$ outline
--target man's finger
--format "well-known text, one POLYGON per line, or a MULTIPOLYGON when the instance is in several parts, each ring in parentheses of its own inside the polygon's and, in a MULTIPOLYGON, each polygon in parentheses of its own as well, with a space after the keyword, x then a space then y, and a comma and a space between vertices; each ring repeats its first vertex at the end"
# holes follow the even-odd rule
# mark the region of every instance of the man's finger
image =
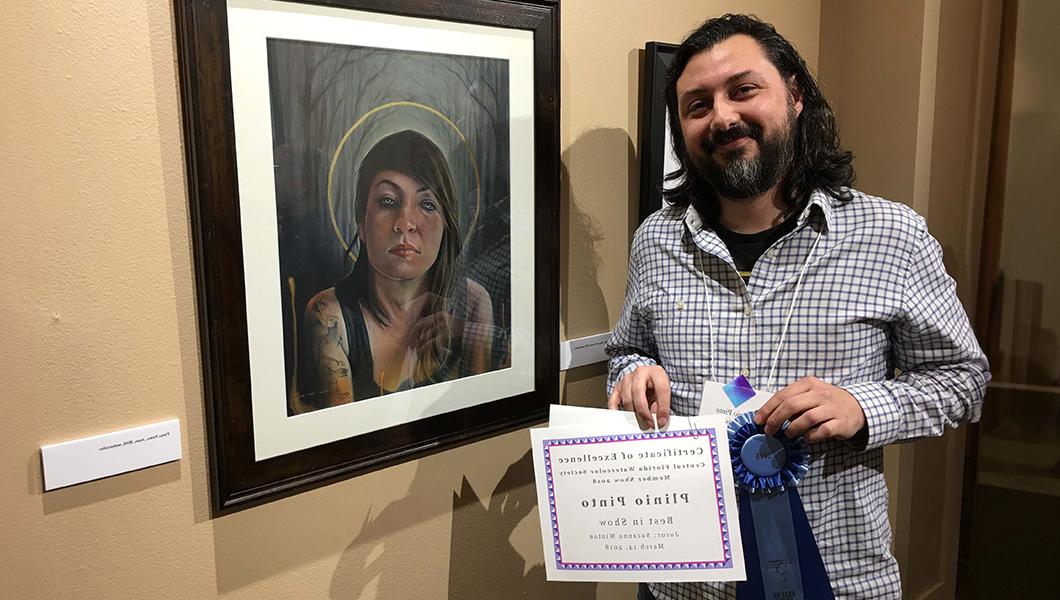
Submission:
POLYGON ((659 427, 665 427, 668 422, 670 414, 671 389, 669 380, 664 371, 660 369, 654 372, 653 385, 654 392, 655 410, 657 421, 659 427))
POLYGON ((804 439, 809 443, 817 443, 829 440, 835 437, 835 432, 838 422, 836 419, 831 419, 819 424, 815 427, 811 429, 804 435, 804 439))
POLYGON ((651 412, 649 404, 650 401, 648 397, 650 376, 647 369, 640 369, 634 371, 631 397, 634 410, 643 429, 646 425, 652 423, 651 412))
POLYGON ((617 410, 620 406, 619 399, 619 395, 621 388, 621 382, 616 382, 613 387, 611 393, 608 398, 607 403, 607 408, 611 410, 617 410))
POLYGON ((764 430, 767 435, 772 435, 782 427, 785 422, 796 418, 804 412, 813 408, 819 404, 819 399, 811 392, 806 392, 798 395, 784 399, 768 417, 764 424, 764 430))
POLYGON ((769 417, 776 409, 780 405, 790 398, 810 390, 813 382, 808 378, 802 378, 777 392, 761 407, 756 412, 754 418, 755 423, 759 425, 764 425, 769 417))
POLYGON ((633 373, 629 373, 620 383, 620 391, 619 396, 620 408, 623 410, 633 411, 632 397, 633 373))
POLYGON ((783 405, 800 394, 806 393, 812 389, 814 380, 810 377, 802 377, 801 379, 775 393, 771 399, 766 401, 759 409, 755 411, 755 424, 766 426, 766 434, 773 435, 774 428, 772 432, 767 424, 779 406, 783 405))
POLYGON ((817 406, 802 413, 798 418, 794 419, 784 431, 788 437, 797 437, 831 418, 830 412, 826 406, 817 406))

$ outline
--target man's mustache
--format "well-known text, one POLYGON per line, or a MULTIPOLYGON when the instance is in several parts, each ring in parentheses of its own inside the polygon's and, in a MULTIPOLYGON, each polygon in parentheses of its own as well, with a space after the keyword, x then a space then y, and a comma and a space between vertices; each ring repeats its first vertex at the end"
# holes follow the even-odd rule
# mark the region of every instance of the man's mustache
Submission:
POLYGON ((726 130, 716 133, 708 138, 705 145, 707 153, 713 153, 717 147, 724 145, 743 137, 749 137, 757 142, 761 143, 762 139, 762 128, 756 125, 745 123, 739 123, 726 130))

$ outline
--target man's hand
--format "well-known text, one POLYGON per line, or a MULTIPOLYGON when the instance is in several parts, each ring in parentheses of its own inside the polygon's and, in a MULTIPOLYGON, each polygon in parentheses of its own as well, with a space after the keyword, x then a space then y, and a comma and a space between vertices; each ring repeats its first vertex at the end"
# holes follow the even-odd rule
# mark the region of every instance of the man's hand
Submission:
POLYGON ((670 410, 670 384, 669 379, 662 367, 655 365, 638 367, 615 385, 608 401, 608 409, 634 410, 643 429, 653 425, 652 413, 659 427, 663 427, 667 424, 670 410))
POLYGON ((755 413, 754 420, 757 425, 764 425, 766 435, 772 435, 781 428, 785 421, 791 421, 784 433, 790 438, 805 434, 806 442, 815 443, 834 438, 848 439, 854 436, 866 423, 863 409, 854 397, 845 390, 810 376, 796 381, 778 392, 755 413))

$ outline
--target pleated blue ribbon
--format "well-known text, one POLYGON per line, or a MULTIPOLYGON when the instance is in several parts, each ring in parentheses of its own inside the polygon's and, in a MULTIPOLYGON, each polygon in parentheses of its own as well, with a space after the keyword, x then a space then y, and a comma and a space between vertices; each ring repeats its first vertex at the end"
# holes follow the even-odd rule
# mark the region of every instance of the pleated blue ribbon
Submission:
POLYGON ((814 537, 795 486, 809 468, 809 448, 802 438, 789 438, 780 431, 771 436, 765 435, 763 428, 754 423, 752 411, 738 416, 728 427, 731 460, 735 480, 741 491, 739 495, 739 512, 747 575, 747 580, 737 584, 737 600, 834 600, 834 596, 814 537))

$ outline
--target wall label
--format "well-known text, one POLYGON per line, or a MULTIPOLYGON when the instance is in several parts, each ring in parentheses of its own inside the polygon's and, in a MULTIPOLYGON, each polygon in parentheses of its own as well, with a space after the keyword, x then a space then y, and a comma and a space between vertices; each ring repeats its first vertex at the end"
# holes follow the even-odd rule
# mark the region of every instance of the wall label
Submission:
POLYGON ((51 490, 178 460, 182 457, 179 420, 174 419, 161 422, 40 447, 46 492, 51 490))

